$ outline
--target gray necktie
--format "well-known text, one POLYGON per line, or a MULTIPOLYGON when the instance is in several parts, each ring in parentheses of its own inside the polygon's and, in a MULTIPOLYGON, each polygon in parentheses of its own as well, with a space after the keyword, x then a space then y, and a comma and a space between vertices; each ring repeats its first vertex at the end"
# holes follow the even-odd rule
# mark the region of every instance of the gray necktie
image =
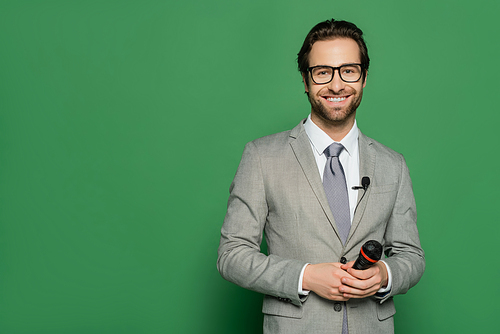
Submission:
POLYGON ((345 148, 341 143, 334 143, 327 147, 324 152, 327 158, 323 178, 323 183, 327 199, 334 218, 343 244, 345 244, 351 227, 349 202, 347 186, 343 169, 339 159, 340 152, 345 148))
MULTIPOLYGON (((349 201, 346 181, 343 169, 339 159, 340 152, 345 148, 341 143, 334 143, 325 149, 324 154, 326 155, 327 159, 323 176, 323 184, 328 202, 334 218, 343 244, 346 242, 351 227, 350 216, 349 201)), ((343 304, 343 313, 342 334, 348 334, 348 325, 346 307, 345 301, 343 304)))

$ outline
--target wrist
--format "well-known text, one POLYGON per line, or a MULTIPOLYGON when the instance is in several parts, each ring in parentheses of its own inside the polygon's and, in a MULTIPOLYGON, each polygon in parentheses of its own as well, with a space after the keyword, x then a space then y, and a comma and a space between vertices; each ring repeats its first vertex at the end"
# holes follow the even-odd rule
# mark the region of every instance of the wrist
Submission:
POLYGON ((311 265, 309 264, 307 264, 304 268, 303 274, 302 285, 302 290, 306 291, 310 291, 309 278, 309 274, 310 274, 309 270, 311 269, 311 265))
POLYGON ((386 266, 384 262, 381 261, 377 263, 379 263, 379 267, 381 272, 382 281, 381 282, 381 288, 386 288, 388 284, 388 275, 386 266))
POLYGON ((378 291, 384 293, 391 290, 392 288, 392 276, 390 268, 387 263, 381 260, 382 261, 378 261, 384 266, 381 265, 381 271, 384 270, 383 273, 386 273, 384 274, 382 283, 381 287, 382 288, 378 291))

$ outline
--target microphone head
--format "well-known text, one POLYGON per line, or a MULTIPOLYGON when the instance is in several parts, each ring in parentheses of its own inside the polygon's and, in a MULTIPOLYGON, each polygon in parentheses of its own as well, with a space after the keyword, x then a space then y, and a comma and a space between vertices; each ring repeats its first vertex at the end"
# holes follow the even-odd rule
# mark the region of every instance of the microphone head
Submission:
POLYGON ((370 178, 365 176, 363 177, 362 178, 361 183, 364 189, 368 188, 368 187, 370 184, 370 178))
POLYGON ((383 249, 382 245, 376 240, 369 240, 362 246, 359 255, 352 268, 359 270, 365 270, 378 261, 379 261, 382 255, 383 249))
POLYGON ((374 262, 379 261, 382 255, 382 246, 378 241, 374 240, 369 240, 362 246, 362 250, 364 253, 365 257, 370 259, 374 262))

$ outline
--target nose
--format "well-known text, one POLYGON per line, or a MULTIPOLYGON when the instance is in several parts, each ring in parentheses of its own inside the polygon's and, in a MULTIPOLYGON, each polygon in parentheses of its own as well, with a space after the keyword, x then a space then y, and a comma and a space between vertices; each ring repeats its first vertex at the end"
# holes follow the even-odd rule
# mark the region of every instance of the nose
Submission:
POLYGON ((345 84, 340 77, 339 69, 335 69, 334 73, 333 74, 333 78, 328 85, 329 85, 330 89, 335 92, 341 91, 345 86, 345 84))

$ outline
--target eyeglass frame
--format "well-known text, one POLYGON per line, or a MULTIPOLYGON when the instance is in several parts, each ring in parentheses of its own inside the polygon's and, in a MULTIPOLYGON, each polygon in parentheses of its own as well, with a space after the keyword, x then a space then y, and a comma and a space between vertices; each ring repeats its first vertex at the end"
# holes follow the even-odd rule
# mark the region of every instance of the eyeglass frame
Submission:
POLYGON ((327 84, 331 82, 333 80, 336 69, 337 70, 339 74, 340 79, 345 82, 348 83, 354 83, 359 81, 364 75, 363 71, 365 70, 365 66, 363 64, 359 63, 350 63, 348 64, 344 64, 338 67, 334 67, 327 65, 320 65, 309 67, 307 69, 308 74, 309 72, 312 81, 316 84, 327 84), (347 66, 351 66, 354 65, 359 65, 361 68, 361 72, 360 76, 357 80, 353 81, 347 81, 343 79, 341 74, 340 73, 340 68, 343 67, 347 66), (311 70, 318 67, 322 67, 331 68, 332 70, 332 75, 330 80, 324 83, 317 83, 314 79, 311 70))

